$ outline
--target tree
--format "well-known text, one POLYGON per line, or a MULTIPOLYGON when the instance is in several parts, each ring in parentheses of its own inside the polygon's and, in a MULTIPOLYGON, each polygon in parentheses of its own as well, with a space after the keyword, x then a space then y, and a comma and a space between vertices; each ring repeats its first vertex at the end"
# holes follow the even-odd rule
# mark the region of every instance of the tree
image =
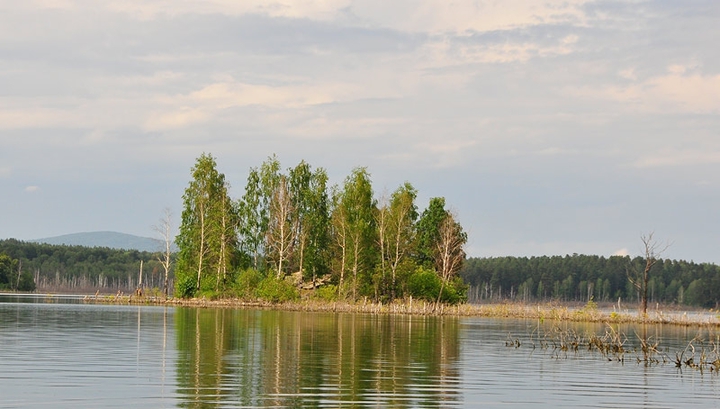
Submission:
POLYGON ((294 249, 295 241, 294 220, 293 216, 295 210, 292 197, 288 186, 287 177, 282 175, 272 195, 270 203, 269 222, 267 232, 266 241, 267 257, 269 261, 273 262, 276 272, 276 278, 279 279, 284 276, 284 267, 286 263, 290 258, 294 249))
MULTIPOLYGON (((376 213, 376 222, 380 255, 380 263, 381 279, 384 280, 386 271, 390 271, 389 295, 392 300, 396 297, 398 272, 402 264, 407 258, 415 242, 415 222, 418 216, 417 209, 414 202, 418 192, 413 188, 411 184, 406 182, 392 194, 390 200, 382 198, 376 213)), ((414 263, 408 270, 415 270, 414 263)))
POLYGON ((445 199, 442 197, 435 197, 430 199, 428 206, 423 212, 417 223, 416 230, 416 247, 415 258, 418 264, 428 268, 433 268, 435 261, 435 248, 439 238, 439 230, 443 220, 449 215, 445 207, 445 199))
POLYGON ((392 274, 391 299, 394 299, 396 295, 398 270, 409 254, 415 242, 415 223, 418 217, 417 208, 415 204, 415 200, 417 196, 417 192, 411 184, 407 182, 393 193, 391 198, 390 207, 389 229, 390 233, 389 252, 390 267, 392 274))
POLYGON ((441 223, 438 230, 438 239, 436 243, 435 261, 436 269, 441 279, 441 288, 437 303, 439 303, 442 295, 443 290, 452 277, 459 271, 461 267, 466 255, 463 248, 467 241, 467 236, 460 225, 451 214, 448 213, 441 223))
POLYGON ((336 267, 339 278, 338 292, 343 291, 345 280, 345 274, 347 267, 347 261, 349 226, 348 218, 346 214, 346 208, 342 206, 343 196, 343 192, 334 185, 332 193, 332 205, 333 209, 330 222, 331 228, 331 234, 333 238, 338 252, 340 253, 339 262, 336 267))
POLYGON ((171 255, 172 237, 171 233, 172 227, 172 213, 171 209, 166 207, 163 211, 163 215, 160 220, 160 225, 153 226, 153 230, 160 234, 163 244, 163 248, 157 257, 164 270, 164 275, 163 294, 167 297, 169 294, 169 275, 171 264, 171 255))
POLYGON ((22 271, 22 260, 14 259, 7 254, 3 253, 0 253, 0 290, 29 291, 33 291, 37 288, 35 282, 31 273, 27 271, 22 271))
POLYGON ((228 185, 223 174, 218 172, 215 159, 211 155, 201 154, 192 170, 192 179, 183 196, 184 209, 182 213, 182 221, 176 241, 179 251, 176 269, 176 292, 183 297, 191 296, 202 289, 219 291, 227 278, 228 269, 233 262, 233 252, 238 244, 234 233, 236 226, 234 210, 228 195, 228 185), (214 274, 215 279, 210 281, 214 274))
POLYGON ((0 253, 0 289, 11 289, 12 285, 11 285, 14 280, 12 279, 15 265, 17 261, 12 259, 11 257, 6 254, 0 253))
POLYGON ((375 221, 374 216, 376 204, 374 200, 370 176, 366 168, 355 168, 347 178, 339 195, 336 210, 336 224, 340 229, 339 233, 342 237, 343 257, 341 277, 341 281, 344 274, 345 259, 352 273, 352 298, 357 299, 359 280, 367 277, 373 269, 375 252, 375 221))
POLYGON ((295 239, 296 244, 295 259, 295 265, 303 277, 310 276, 313 281, 318 274, 324 274, 327 270, 327 265, 330 223, 328 211, 329 207, 329 202, 327 190, 327 175, 324 169, 320 168, 313 172, 310 166, 304 160, 294 168, 289 170, 289 177, 291 196, 293 200, 295 239))
POLYGON ((304 276, 305 259, 309 236, 309 214, 311 210, 310 195, 311 197, 311 182, 313 175, 309 164, 303 160, 295 168, 289 169, 289 189, 293 212, 292 217, 292 226, 296 248, 296 266, 302 278, 304 276))
POLYGON ((277 157, 273 155, 264 162, 259 169, 255 168, 251 169, 248 177, 244 196, 238 204, 240 219, 240 232, 243 244, 252 256, 254 268, 260 269, 260 259, 264 252, 263 246, 266 240, 270 214, 270 203, 280 178, 280 164, 277 157))
POLYGON ((654 232, 650 232, 649 234, 640 236, 644 249, 644 265, 641 269, 633 263, 628 270, 628 278, 639 294, 641 301, 641 305, 640 310, 643 315, 647 315, 648 285, 650 278, 650 273, 653 267, 658 261, 659 257, 669 248, 670 243, 661 244, 654 239, 654 232))

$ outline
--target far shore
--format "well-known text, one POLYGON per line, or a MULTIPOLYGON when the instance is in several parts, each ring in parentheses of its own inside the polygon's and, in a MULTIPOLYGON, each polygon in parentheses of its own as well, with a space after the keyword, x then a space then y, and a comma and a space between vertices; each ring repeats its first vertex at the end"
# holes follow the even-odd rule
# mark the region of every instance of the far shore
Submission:
POLYGON ((588 304, 548 302, 531 303, 515 302, 499 302, 479 304, 437 305, 431 302, 409 299, 388 303, 378 303, 367 300, 354 303, 343 301, 334 302, 311 300, 304 300, 282 303, 272 303, 264 301, 252 301, 230 298, 212 300, 203 298, 184 299, 171 297, 124 295, 126 294, 108 295, 2 293, 2 295, 17 295, 41 298, 45 300, 73 298, 85 303, 175 306, 206 308, 247 308, 272 309, 290 311, 381 314, 448 316, 527 319, 578 322, 662 324, 687 326, 720 327, 720 311, 673 305, 669 306, 657 305, 648 311, 646 316, 641 315, 634 304, 588 304))

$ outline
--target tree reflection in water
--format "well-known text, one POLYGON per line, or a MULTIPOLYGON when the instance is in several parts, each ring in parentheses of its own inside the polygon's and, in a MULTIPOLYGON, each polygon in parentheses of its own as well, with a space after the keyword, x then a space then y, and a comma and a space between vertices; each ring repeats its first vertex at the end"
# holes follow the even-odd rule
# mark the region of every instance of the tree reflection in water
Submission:
POLYGON ((379 405, 385 407, 445 406, 458 399, 458 320, 451 317, 378 316, 354 314, 335 314, 276 311, 216 309, 182 309, 175 314, 178 348, 178 391, 183 407, 235 406, 252 407, 326 407, 379 405))

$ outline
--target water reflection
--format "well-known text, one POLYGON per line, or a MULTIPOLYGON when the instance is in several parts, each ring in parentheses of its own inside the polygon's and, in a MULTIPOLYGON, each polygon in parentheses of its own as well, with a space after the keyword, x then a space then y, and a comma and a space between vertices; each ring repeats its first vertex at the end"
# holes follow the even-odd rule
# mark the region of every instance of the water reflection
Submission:
MULTIPOLYGON (((720 374, 675 367, 673 363, 646 365, 627 354, 624 362, 611 361, 596 352, 543 349, 538 346, 539 335, 553 331, 555 327, 580 334, 603 333, 607 327, 601 324, 574 324, 502 319, 343 315, 273 311, 176 308, 25 302, 0 297, 0 408, 149 407, 153 408, 266 407, 412 407, 463 408, 486 407, 585 408, 607 407, 698 408, 720 407, 720 374), (521 348, 504 346, 508 336, 520 339, 521 348)), ((626 334, 628 350, 638 348, 637 334, 657 340, 671 358, 699 333, 697 327, 617 325, 612 330, 626 334)), ((707 340, 718 339, 718 330, 702 330, 700 336, 707 340)))
POLYGON ((181 406, 196 408, 216 405, 278 407, 331 407, 344 406, 443 407, 459 398, 458 387, 459 374, 457 362, 459 357, 458 336, 459 322, 454 318, 317 314, 272 311, 181 309, 174 314, 178 349, 178 394, 185 397, 181 406))

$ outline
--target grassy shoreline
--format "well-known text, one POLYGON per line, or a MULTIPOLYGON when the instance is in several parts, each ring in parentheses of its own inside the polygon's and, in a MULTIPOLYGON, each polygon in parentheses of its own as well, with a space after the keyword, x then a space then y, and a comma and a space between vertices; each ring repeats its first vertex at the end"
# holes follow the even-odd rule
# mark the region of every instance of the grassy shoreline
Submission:
POLYGON ((638 313, 636 309, 619 309, 612 306, 598 307, 594 302, 582 306, 553 303, 527 303, 505 302, 489 304, 474 304, 440 305, 436 307, 434 303, 415 300, 404 300, 391 303, 376 303, 368 301, 362 301, 354 303, 343 301, 333 302, 310 300, 280 303, 275 303, 237 299, 220 299, 212 300, 201 298, 188 299, 118 295, 101 296, 84 296, 83 301, 89 303, 99 303, 178 306, 204 308, 251 308, 311 312, 418 315, 497 318, 530 319, 576 322, 661 324, 685 326, 712 327, 720 327, 720 311, 706 310, 679 310, 671 308, 665 309, 659 308, 649 311, 645 317, 638 313))

